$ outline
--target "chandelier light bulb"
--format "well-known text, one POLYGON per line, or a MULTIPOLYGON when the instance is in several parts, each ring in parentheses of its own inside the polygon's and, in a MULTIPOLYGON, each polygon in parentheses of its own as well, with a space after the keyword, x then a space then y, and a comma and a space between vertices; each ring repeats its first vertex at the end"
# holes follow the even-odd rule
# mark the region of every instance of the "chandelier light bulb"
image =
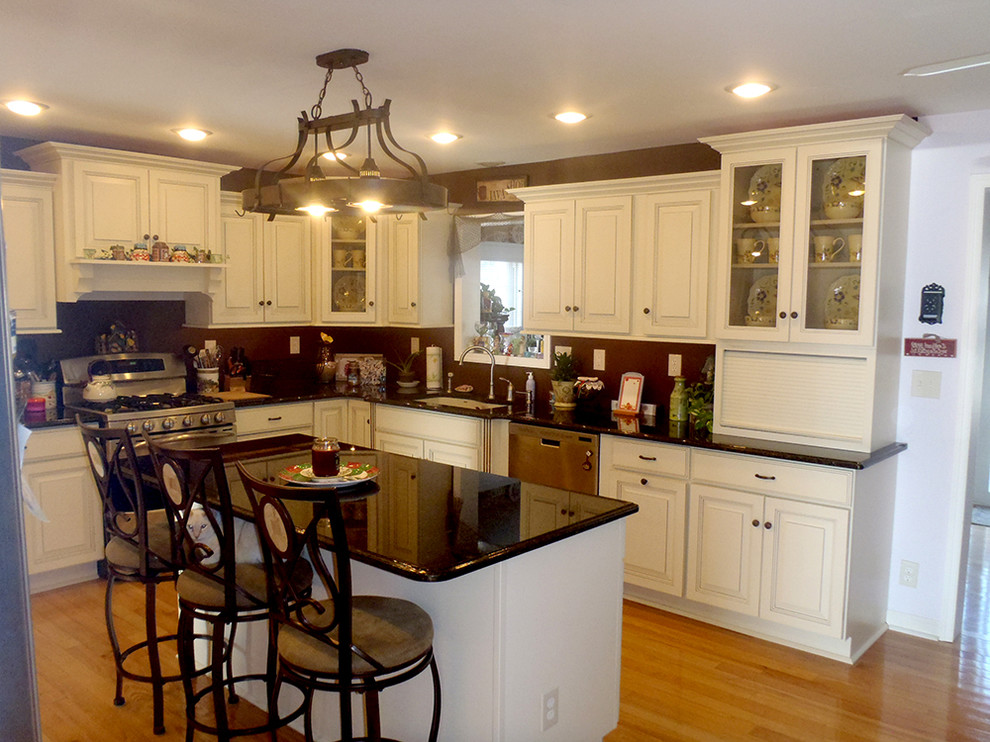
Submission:
POLYGON ((335 208, 327 207, 322 204, 314 203, 309 205, 297 207, 296 210, 307 213, 314 217, 320 217, 325 215, 325 214, 337 211, 335 208))

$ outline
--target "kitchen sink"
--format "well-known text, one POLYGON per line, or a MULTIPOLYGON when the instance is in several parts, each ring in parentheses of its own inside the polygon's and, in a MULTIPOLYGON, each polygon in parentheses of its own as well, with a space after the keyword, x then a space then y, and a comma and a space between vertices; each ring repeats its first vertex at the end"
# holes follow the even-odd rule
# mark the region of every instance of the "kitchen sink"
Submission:
POLYGON ((425 397, 416 399, 415 401, 426 406, 437 408, 444 407, 464 409, 489 412, 508 412, 508 405, 504 403, 487 402, 461 397, 440 396, 442 397, 425 397))

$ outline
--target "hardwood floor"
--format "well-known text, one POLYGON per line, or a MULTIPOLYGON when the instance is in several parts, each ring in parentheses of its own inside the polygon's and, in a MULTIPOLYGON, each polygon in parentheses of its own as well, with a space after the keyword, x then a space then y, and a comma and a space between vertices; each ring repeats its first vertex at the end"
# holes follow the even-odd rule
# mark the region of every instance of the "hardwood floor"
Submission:
MULTIPOLYGON (((620 724, 604 741, 724 742, 729 740, 879 742, 990 741, 990 527, 973 526, 963 636, 952 645, 889 632, 853 667, 627 602, 624 607, 623 657, 620 724)), ((103 582, 96 581, 33 596, 32 600, 44 742, 125 742, 156 739, 168 742, 185 739, 181 688, 174 683, 166 689, 166 734, 158 738, 151 735, 150 694, 146 685, 125 681, 126 706, 114 707, 112 662, 102 617, 103 582)), ((139 590, 120 590, 121 613, 139 617, 143 598, 139 590)), ((174 628, 175 604, 164 590, 159 619, 174 628)), ((140 621, 132 621, 120 631, 141 635, 140 621)), ((302 736, 284 730, 279 739, 297 741, 302 736)), ((566 700, 561 698, 561 713, 567 713, 566 700)))

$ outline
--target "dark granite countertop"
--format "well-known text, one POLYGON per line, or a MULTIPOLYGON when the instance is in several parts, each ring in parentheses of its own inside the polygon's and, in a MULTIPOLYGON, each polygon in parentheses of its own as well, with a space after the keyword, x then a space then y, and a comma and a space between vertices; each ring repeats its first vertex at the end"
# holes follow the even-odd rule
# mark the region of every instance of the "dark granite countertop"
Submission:
MULTIPOLYGON (((598 496, 584 495, 526 483, 516 479, 363 448, 344 446, 342 460, 374 464, 380 470, 374 485, 355 485, 354 494, 371 491, 367 496, 342 503, 352 555, 355 559, 411 579, 430 582, 445 581, 543 547, 637 512, 635 504, 598 496), (528 508, 535 496, 542 502, 557 498, 568 504, 568 523, 551 525, 529 517, 528 508), (416 535, 407 542, 395 537, 396 530, 416 535)), ((265 466, 269 476, 276 476, 280 468, 308 461, 311 437, 294 434, 219 446, 230 466, 227 475, 239 514, 249 516, 249 504, 233 464, 239 460, 254 470, 265 466)), ((309 523, 313 505, 305 500, 290 502, 290 512, 300 527, 309 523)))
MULTIPOLYGON (((640 416, 632 419, 615 417, 605 408, 578 409, 566 411, 553 410, 547 403, 537 403, 534 415, 527 415, 520 411, 518 402, 514 410, 509 410, 507 405, 498 410, 486 411, 452 407, 434 407, 419 401, 425 398, 450 396, 486 402, 482 397, 417 390, 411 392, 395 389, 385 390, 350 387, 343 383, 328 385, 301 383, 297 380, 285 386, 277 386, 265 389, 269 396, 235 400, 236 408, 304 401, 345 398, 354 398, 384 404, 492 420, 496 419, 593 433, 614 435, 711 450, 761 456, 796 462, 860 470, 898 454, 907 448, 906 443, 893 443, 871 452, 860 452, 731 436, 698 437, 690 434, 685 424, 670 424, 667 420, 640 416)), ((51 420, 24 423, 31 429, 42 429, 75 423, 74 413, 59 408, 57 416, 51 420)))

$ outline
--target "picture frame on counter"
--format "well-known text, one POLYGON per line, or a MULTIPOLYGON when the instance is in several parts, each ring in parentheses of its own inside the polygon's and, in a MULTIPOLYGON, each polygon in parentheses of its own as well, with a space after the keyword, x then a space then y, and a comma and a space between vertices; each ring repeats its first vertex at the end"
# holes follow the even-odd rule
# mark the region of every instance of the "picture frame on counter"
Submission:
POLYGON ((644 375, 636 372, 626 372, 621 376, 619 395, 614 415, 623 416, 639 416, 641 402, 644 379, 644 375))

